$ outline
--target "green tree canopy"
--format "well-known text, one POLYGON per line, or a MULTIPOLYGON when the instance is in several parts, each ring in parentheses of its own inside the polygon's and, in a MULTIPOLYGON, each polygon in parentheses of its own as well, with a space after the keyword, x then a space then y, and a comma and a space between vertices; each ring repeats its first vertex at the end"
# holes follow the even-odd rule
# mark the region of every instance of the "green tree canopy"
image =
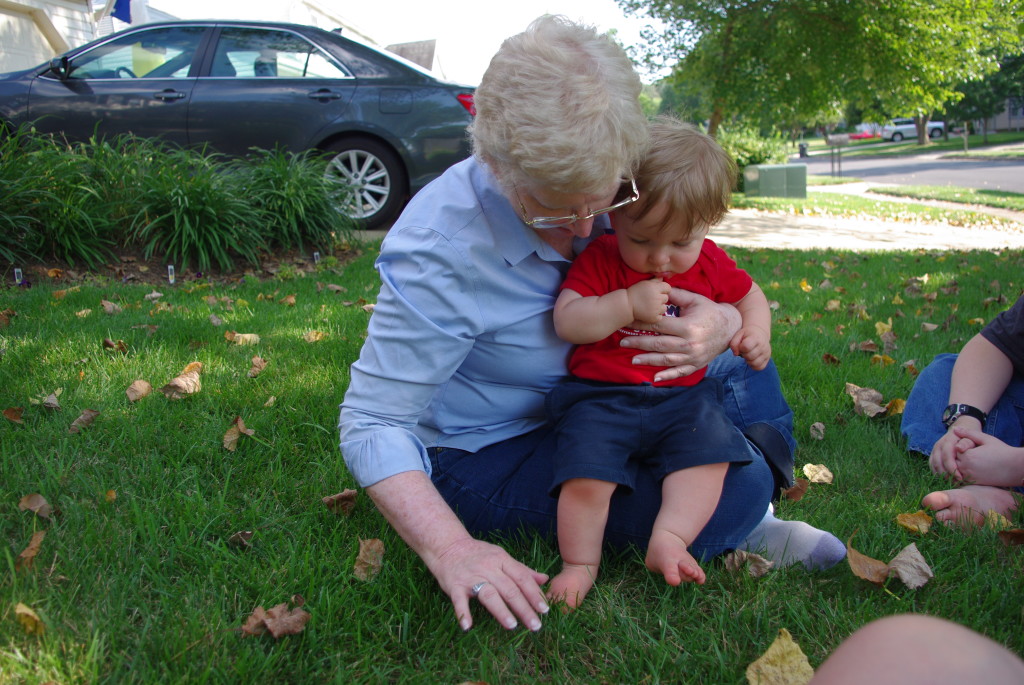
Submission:
POLYGON ((617 0, 627 12, 659 18, 668 28, 663 34, 646 33, 648 62, 676 63, 676 79, 698 85, 709 111, 711 133, 727 118, 742 117, 784 128, 826 116, 846 103, 880 106, 887 116, 916 116, 923 120, 957 96, 956 85, 998 69, 998 55, 1019 52, 1022 36, 1019 21, 1023 0, 711 0, 617 0))

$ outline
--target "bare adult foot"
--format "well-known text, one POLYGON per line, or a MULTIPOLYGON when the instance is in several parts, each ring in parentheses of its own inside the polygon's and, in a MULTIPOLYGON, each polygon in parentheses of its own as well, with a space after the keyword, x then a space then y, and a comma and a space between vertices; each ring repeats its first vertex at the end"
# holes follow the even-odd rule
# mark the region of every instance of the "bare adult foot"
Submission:
POLYGON ((982 525, 989 509, 1005 516, 1018 508, 1018 500, 1012 492, 997 487, 978 485, 966 485, 959 488, 930 493, 923 498, 922 505, 935 511, 935 517, 938 521, 966 527, 982 525))
POLYGON ((655 529, 651 536, 645 561, 646 567, 653 572, 662 574, 669 585, 677 586, 683 582, 694 582, 698 584, 704 584, 706 577, 705 573, 687 549, 687 543, 678 536, 664 529, 655 529))
POLYGON ((551 581, 546 596, 550 602, 562 602, 569 611, 578 607, 593 586, 596 578, 598 569, 598 565, 571 564, 565 562, 561 571, 551 581))

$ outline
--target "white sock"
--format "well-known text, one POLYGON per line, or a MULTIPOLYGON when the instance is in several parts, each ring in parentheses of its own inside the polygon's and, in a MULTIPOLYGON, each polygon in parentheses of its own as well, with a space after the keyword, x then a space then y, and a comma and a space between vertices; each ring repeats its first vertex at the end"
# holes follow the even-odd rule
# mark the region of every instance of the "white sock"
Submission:
POLYGON ((783 521, 775 517, 773 507, 770 503, 766 515, 738 548, 743 550, 758 553, 780 566, 787 566, 800 561, 808 570, 821 570, 829 568, 843 560, 846 555, 846 547, 838 538, 824 530, 819 530, 801 521, 783 521))

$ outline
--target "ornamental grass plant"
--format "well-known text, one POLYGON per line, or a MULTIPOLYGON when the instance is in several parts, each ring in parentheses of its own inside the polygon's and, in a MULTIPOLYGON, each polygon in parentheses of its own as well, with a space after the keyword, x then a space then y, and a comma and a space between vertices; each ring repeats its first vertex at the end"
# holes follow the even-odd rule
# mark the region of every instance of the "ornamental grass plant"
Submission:
MULTIPOLYGON (((743 683, 745 670, 785 628, 816 667, 853 631, 879 616, 918 611, 952 619, 1023 653, 1024 554, 988 528, 965 533, 938 525, 922 536, 896 525, 896 515, 917 511, 923 494, 948 485, 905 449, 897 413, 872 417, 857 413, 845 385, 876 388, 886 401, 906 398, 919 370, 937 353, 955 351, 1024 290, 1024 251, 868 253, 730 249, 774 301, 773 353, 796 416, 797 465, 824 464, 836 475, 832 484, 812 484, 803 499, 778 503, 777 515, 826 528, 864 554, 886 562, 913 542, 935 573, 930 583, 912 591, 893 578, 880 587, 854 576, 847 563, 813 574, 798 566, 774 570, 759 579, 707 561, 707 585, 672 588, 646 571, 636 550, 608 555, 595 589, 576 613, 551 612, 540 632, 504 631, 474 603, 475 627, 461 633, 451 607, 420 560, 405 547, 361 490, 350 515, 333 514, 321 499, 355 486, 338 452, 337 411, 364 337, 378 285, 372 248, 348 264, 283 280, 184 281, 156 288, 96 280, 73 284, 57 281, 0 290, 7 325, 0 328, 0 409, 21 407, 20 422, 0 417, 0 680, 7 682, 151 682, 536 683, 743 683), (312 616, 297 635, 244 637, 240 629, 256 608, 301 605, 312 616), (202 363, 201 390, 173 401, 157 390, 133 403, 124 392, 138 378, 160 389, 192 362, 202 363), (385 549, 380 572, 363 581, 354 574, 360 540, 380 539, 385 549), (48 519, 18 507, 22 497, 40 493, 54 509, 48 519), (15 618, 20 603, 40 618, 42 631, 30 633, 15 618), (242 434, 232 452, 223 438, 238 416, 253 435, 242 434), (90 425, 73 434, 68 428, 85 409, 100 411, 90 425), (38 531, 46 532, 29 568, 22 555, 38 531), (255 345, 230 343, 224 332, 259 335, 255 345), (251 377, 254 355, 267 361, 266 369, 251 377), (60 408, 45 407, 52 394, 60 408)), ((555 544, 527 534, 504 543, 525 563, 550 574, 558 568, 555 544)))

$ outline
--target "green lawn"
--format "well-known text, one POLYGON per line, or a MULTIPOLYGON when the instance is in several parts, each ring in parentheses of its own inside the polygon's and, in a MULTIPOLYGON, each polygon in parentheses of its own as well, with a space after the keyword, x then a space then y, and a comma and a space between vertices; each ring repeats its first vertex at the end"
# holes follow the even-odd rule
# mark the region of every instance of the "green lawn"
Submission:
MULTIPOLYGON (((163 297, 146 299, 153 288, 97 279, 75 286, 32 273, 33 287, 0 289, 0 311, 8 310, 9 324, 0 329, 0 410, 22 407, 21 424, 0 417, 0 529, 4 566, 0 588, 0 681, 14 683, 149 682, 532 683, 745 682, 744 669, 786 628, 816 667, 849 634, 874 618, 909 611, 950 617, 1022 653, 1023 550, 1005 547, 990 529, 968 535, 940 527, 920 536, 896 526, 896 514, 917 511, 922 495, 943 485, 919 458, 906 454, 895 416, 869 418, 855 413, 845 384, 877 388, 887 400, 907 397, 917 369, 939 352, 956 350, 1024 289, 1024 251, 871 253, 731 250, 777 304, 773 351, 797 417, 798 464, 826 464, 836 476, 832 485, 813 485, 803 500, 781 502, 778 514, 828 528, 866 554, 886 562, 914 542, 935 573, 928 585, 911 591, 894 578, 881 588, 852 576, 846 562, 824 573, 786 567, 758 580, 710 562, 707 585, 670 588, 644 570, 640 555, 627 553, 606 561, 597 587, 577 613, 553 613, 538 634, 504 631, 476 610, 476 627, 466 635, 458 630, 451 607, 419 560, 403 546, 363 493, 350 517, 331 514, 320 499, 354 486, 337 449, 336 413, 370 316, 361 305, 377 296, 372 249, 343 270, 268 282, 183 282, 158 288, 163 297), (243 638, 240 629, 254 608, 299 603, 312 616, 300 634, 243 638), (157 391, 133 403, 124 392, 138 378, 162 388, 194 360, 203 363, 201 391, 174 402, 157 391), (383 570, 368 583, 353 576, 360 538, 384 541, 383 570), (890 365, 859 348, 889 324, 896 336, 890 365), (56 509, 49 520, 18 509, 22 496, 39 493, 56 509), (43 621, 43 634, 28 634, 14 618, 18 602, 32 609, 43 621), (31 569, 16 570, 16 560, 38 530, 46 533, 31 569), (255 434, 242 436, 235 452, 223 448, 223 435, 238 416, 255 434), (101 412, 91 425, 72 435, 68 427, 86 408, 101 412), (259 334, 260 344, 245 347, 226 341, 225 331, 259 334), (254 354, 269 363, 257 377, 248 376, 254 354), (59 410, 36 404, 60 388, 59 410), (231 541, 240 530, 253 532, 247 548, 231 541), (119 304, 121 312, 105 314, 102 300, 119 304), (824 424, 824 439, 810 437, 815 422, 824 424), (316 343, 303 339, 311 330, 327 334, 316 343)), ((558 563, 552 543, 529 537, 508 545, 525 562, 550 573, 558 563)))
MULTIPOLYGON (((963 138, 951 135, 948 140, 940 137, 923 146, 918 144, 916 139, 893 143, 876 138, 852 141, 850 145, 842 148, 842 155, 846 157, 875 156, 886 157, 914 155, 924 153, 943 152, 958 156, 963 155, 963 138)), ((973 134, 968 137, 968 156, 997 156, 1009 158, 1024 158, 1024 132, 989 133, 987 138, 981 134, 973 134), (1010 149, 998 149, 998 146, 1015 145, 1010 149)), ((824 138, 817 137, 806 139, 810 152, 827 152, 830 148, 824 138)))
POLYGON ((1005 191, 999 191, 948 186, 928 186, 901 185, 897 186, 871 187, 870 192, 895 196, 936 200, 993 207, 1024 212, 1024 194, 1005 191))

